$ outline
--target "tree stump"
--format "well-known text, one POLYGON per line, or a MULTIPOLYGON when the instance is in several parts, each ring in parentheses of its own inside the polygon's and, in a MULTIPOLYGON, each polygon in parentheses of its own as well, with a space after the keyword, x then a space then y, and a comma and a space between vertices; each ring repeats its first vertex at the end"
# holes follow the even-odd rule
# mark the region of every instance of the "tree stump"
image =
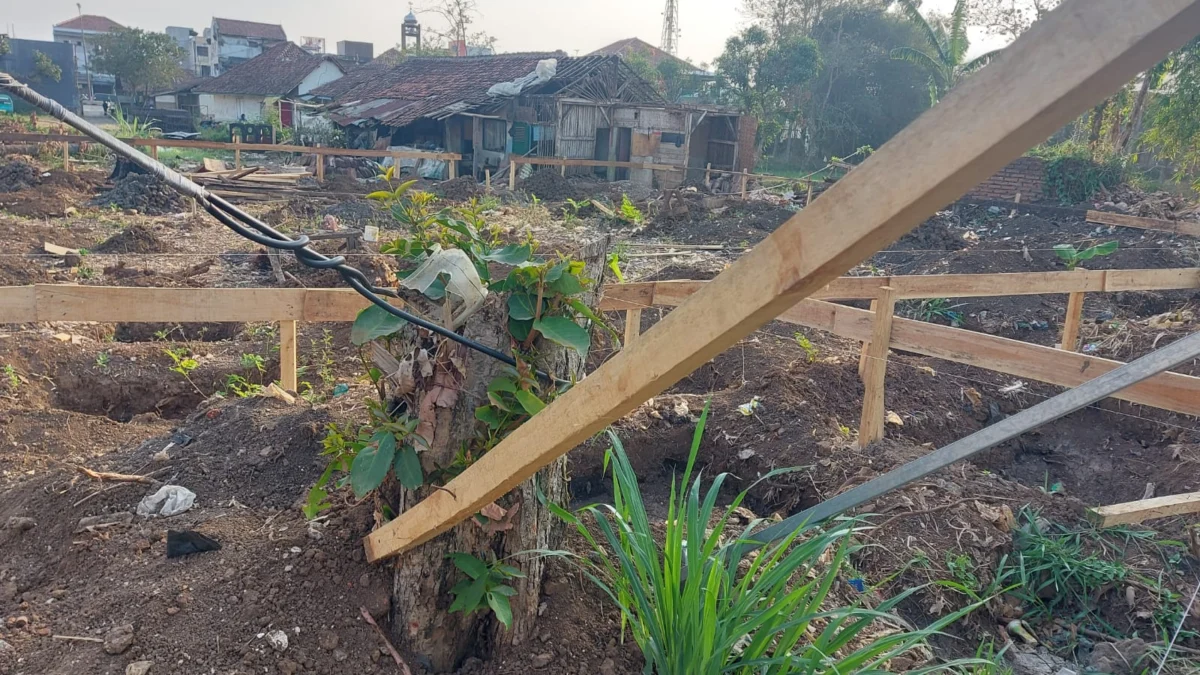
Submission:
MULTIPOLYGON (((456 552, 470 553, 483 560, 506 557, 525 551, 559 548, 565 526, 539 501, 538 490, 554 503, 564 505, 569 501, 566 456, 541 469, 533 480, 525 482, 496 502, 511 513, 511 529, 490 533, 473 518, 396 559, 392 595, 392 633, 397 646, 433 672, 447 672, 457 668, 466 657, 492 658, 520 647, 533 637, 546 560, 535 556, 523 556, 507 561, 527 576, 508 582, 517 592, 511 599, 512 627, 506 630, 490 611, 468 614, 447 611, 454 599, 448 591, 465 577, 447 556, 456 552)), ((450 465, 461 448, 479 435, 480 423, 475 416, 476 407, 488 404, 487 386, 506 367, 501 362, 456 344, 440 347, 453 349, 450 359, 459 372, 453 385, 435 376, 410 398, 434 410, 431 446, 420 454, 425 473, 450 465), (453 404, 442 408, 446 391, 458 387, 453 404)), ((507 329, 507 294, 492 294, 461 331, 476 342, 510 354, 514 342, 507 329)), ((538 368, 562 380, 576 380, 583 375, 586 356, 539 338, 535 363, 538 368)), ((609 237, 583 246, 574 256, 586 263, 584 276, 595 281, 582 301, 595 307, 607 268, 606 259, 609 237)), ((399 515, 436 489, 427 485, 413 492, 396 485, 390 491, 391 508, 399 515)))

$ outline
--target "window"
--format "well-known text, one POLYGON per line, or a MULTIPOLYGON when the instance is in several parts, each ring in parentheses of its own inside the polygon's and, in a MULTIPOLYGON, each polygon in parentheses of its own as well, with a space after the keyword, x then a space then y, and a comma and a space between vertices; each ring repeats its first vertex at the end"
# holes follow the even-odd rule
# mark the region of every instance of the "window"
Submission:
POLYGON ((196 56, 207 57, 209 54, 207 46, 196 46, 196 56))
POLYGON ((211 67, 207 65, 203 65, 200 69, 200 75, 204 77, 208 77, 212 75, 211 71, 211 67))
POLYGON ((483 149, 487 151, 498 152, 504 152, 507 144, 507 123, 503 120, 499 120, 483 119, 483 149))

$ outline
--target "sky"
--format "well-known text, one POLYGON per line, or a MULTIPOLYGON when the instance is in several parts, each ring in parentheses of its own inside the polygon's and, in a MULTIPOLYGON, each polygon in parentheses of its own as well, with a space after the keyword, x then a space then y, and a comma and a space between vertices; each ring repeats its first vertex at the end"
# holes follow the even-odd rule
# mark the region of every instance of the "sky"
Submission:
MULTIPOLYGON (((161 31, 168 26, 187 26, 200 31, 211 24, 212 16, 282 24, 290 40, 298 42, 302 36, 325 37, 327 51, 335 52, 338 40, 374 42, 376 55, 399 42, 400 26, 409 6, 404 2, 369 0, 332 2, 328 0, 209 0, 203 3, 178 3, 155 0, 83 0, 82 13, 103 15, 126 26, 161 31)), ((564 51, 570 55, 585 54, 623 38, 638 37, 657 46, 661 40, 663 0, 477 0, 481 15, 473 29, 484 30, 498 38, 498 51, 564 51)), ((738 0, 679 0, 681 31, 679 55, 697 64, 712 62, 721 53, 725 39, 745 25, 738 0)), ((7 7, 0 19, 0 32, 27 39, 51 40, 52 26, 78 14, 75 1, 41 0, 34 2, 3 0, 7 7)), ((945 13, 953 6, 955 0, 926 0, 924 7, 945 13)), ((436 26, 439 18, 419 11, 434 0, 415 2, 422 24, 436 26)), ((977 52, 989 42, 978 36, 971 52, 977 52)))

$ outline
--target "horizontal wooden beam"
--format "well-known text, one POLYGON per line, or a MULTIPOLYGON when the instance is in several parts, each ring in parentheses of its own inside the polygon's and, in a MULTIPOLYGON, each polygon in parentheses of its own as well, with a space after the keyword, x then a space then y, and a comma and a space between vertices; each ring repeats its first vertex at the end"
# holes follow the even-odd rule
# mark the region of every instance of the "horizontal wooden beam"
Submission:
POLYGON ((1148 499, 1094 508, 1089 510, 1088 517, 1097 526, 1103 528, 1126 524, 1137 524, 1149 520, 1196 513, 1200 513, 1200 492, 1189 493, 1148 499))
POLYGON ((604 167, 646 169, 666 171, 682 171, 682 168, 670 165, 640 162, 597 160, 593 160, 574 158, 540 157, 510 155, 510 161, 516 164, 527 164, 553 166, 604 167))
MULTIPOLYGON (((155 288, 52 285, 36 285, 17 287, 0 287, 0 323, 25 323, 43 321, 155 322, 235 322, 280 321, 332 322, 352 321, 370 302, 352 289, 205 288, 155 288)), ((404 306, 400 300, 392 300, 399 307, 404 306)))
POLYGON ((533 476, 538 470, 824 286, 990 176, 1102 98, 1200 32, 1200 0, 1159 0, 1153 3, 1130 3, 1125 0, 1068 0, 1027 31, 989 65, 956 86, 953 91, 900 133, 650 330, 509 435, 457 477, 369 535, 364 543, 371 561, 392 556, 436 537, 533 476))
POLYGON ((1139 217, 1122 214, 1089 210, 1087 214, 1087 221, 1092 223, 1148 230, 1162 231, 1196 237, 1200 237, 1200 223, 1188 221, 1176 221, 1139 217))
MULTIPOLYGON (((461 160, 463 155, 456 153, 336 148, 273 144, 237 143, 157 138, 131 138, 121 140, 133 146, 206 149, 227 151, 284 152, 321 155, 326 156, 346 156, 372 158, 388 158, 461 160)), ((90 137, 74 134, 44 134, 0 133, 0 143, 38 143, 45 142, 96 143, 90 137)))
MULTIPOLYGON (((898 298, 907 299, 948 297, 955 298, 1098 292, 1169 290, 1200 288, 1200 268, 1173 268, 1175 269, 1091 270, 1019 273, 918 275, 857 277, 840 277, 811 295, 812 299, 833 300, 852 300, 875 299, 881 286, 892 286, 898 298)), ((673 280, 606 285, 599 308, 605 312, 649 307, 655 304, 676 305, 683 299, 699 291, 708 281, 673 280)))

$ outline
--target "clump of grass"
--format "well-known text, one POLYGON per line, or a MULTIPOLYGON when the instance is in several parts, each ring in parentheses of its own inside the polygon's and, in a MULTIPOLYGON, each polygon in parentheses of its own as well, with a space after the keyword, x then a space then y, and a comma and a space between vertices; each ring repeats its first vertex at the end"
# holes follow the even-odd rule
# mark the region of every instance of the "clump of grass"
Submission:
MULTIPOLYGON (((804 526, 780 541, 770 542, 738 564, 759 520, 736 532, 729 518, 747 496, 744 491, 722 512, 715 507, 727 474, 716 476, 705 492, 699 477, 691 481, 708 410, 706 405, 695 432, 686 469, 679 483, 673 482, 662 544, 645 508, 637 478, 619 439, 612 432, 604 466, 613 471, 613 505, 591 505, 574 514, 550 504, 550 509, 577 529, 594 550, 586 558, 553 551, 574 561, 620 609, 622 621, 646 658, 646 672, 668 675, 855 673, 883 671, 888 661, 921 646, 929 636, 979 606, 974 605, 943 618, 924 630, 898 630, 905 624, 890 613, 917 589, 911 589, 870 609, 857 603, 839 607, 830 591, 848 567, 858 521, 842 521, 828 528, 804 526), (581 516, 591 516, 602 537, 594 538, 581 516)), ((921 670, 926 673, 985 662, 972 659, 921 670)))

